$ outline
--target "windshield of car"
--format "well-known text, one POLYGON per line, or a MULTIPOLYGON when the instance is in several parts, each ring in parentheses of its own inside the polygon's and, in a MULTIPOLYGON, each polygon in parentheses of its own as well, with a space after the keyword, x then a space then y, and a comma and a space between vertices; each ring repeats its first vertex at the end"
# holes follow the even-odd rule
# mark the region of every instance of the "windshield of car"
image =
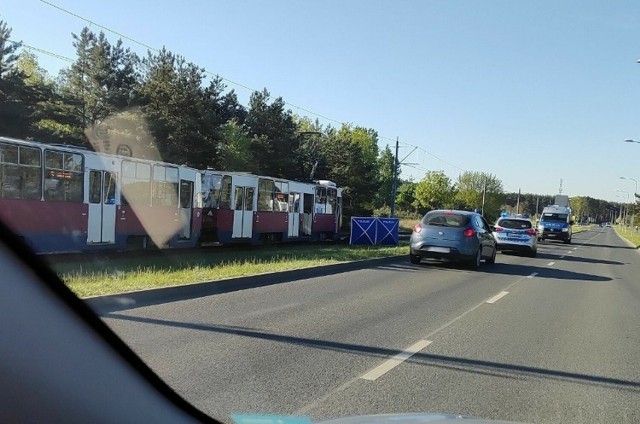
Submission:
POLYGON ((424 218, 422 222, 428 225, 434 226, 453 227, 464 227, 468 225, 470 221, 468 215, 458 214, 450 212, 430 212, 424 218))
POLYGON ((507 219, 500 219, 497 224, 499 226, 510 229, 528 229, 532 228, 531 222, 527 220, 507 219))
POLYGON ((550 221, 563 222, 567 222, 568 215, 567 214, 555 213, 544 213, 541 218, 541 221, 550 221))
MULTIPOLYGON (((232 422, 236 414, 272 414, 321 420, 351 415, 441 411, 484 418, 531 422, 638 422, 637 401, 640 390, 639 295, 640 196, 638 98, 640 91, 640 2, 460 0, 197 1, 193 2, 25 0, 3 2, 0 12, 0 219, 59 276, 65 287, 86 304, 181 397, 220 421, 232 422)), ((68 339, 52 331, 54 342, 68 339)))

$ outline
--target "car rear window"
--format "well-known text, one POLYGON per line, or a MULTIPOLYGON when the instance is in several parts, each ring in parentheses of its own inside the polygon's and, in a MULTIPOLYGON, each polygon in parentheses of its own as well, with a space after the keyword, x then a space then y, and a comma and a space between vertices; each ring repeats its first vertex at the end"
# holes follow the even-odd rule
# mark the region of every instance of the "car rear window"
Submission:
POLYGON ((450 227, 463 227, 469 224, 469 216, 457 213, 447 212, 430 212, 423 218, 423 223, 429 225, 441 226, 450 227))
POLYGON ((498 221, 498 226, 505 228, 514 229, 528 229, 532 228, 532 225, 530 221, 513 219, 503 219, 498 221))

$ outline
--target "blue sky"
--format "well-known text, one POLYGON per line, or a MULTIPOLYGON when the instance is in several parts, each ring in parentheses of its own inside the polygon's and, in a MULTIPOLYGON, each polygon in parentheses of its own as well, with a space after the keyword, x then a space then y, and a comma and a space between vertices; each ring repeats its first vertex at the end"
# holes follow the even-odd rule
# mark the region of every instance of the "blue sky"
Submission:
MULTIPOLYGON (((421 169, 403 166, 403 176, 421 179, 425 169, 443 170, 454 179, 462 169, 495 173, 509 191, 555 194, 562 178, 564 193, 621 201, 619 189, 633 193, 635 185, 618 177, 640 178, 640 144, 623 143, 623 139, 640 137, 640 1, 523 1, 331 0, 308 2, 288 0, 268 1, 193 1, 187 2, 100 0, 90 1, 50 0, 54 4, 155 48, 164 46, 212 72, 255 89, 268 88, 273 96, 339 121, 375 128, 382 137, 401 140, 401 159, 413 149, 407 143, 421 147, 406 159, 421 169)), ((0 16, 13 28, 13 39, 72 58, 71 34, 90 24, 37 0, 4 3, 0 16)), ((68 63, 40 54, 40 64, 54 75, 68 63)), ((250 91, 228 82, 245 104, 250 91)), ((143 55, 147 49, 124 39, 131 49, 143 55)), ((119 37, 107 32, 112 43, 119 37)), ((293 113, 306 114, 291 106, 293 113)), ((392 141, 381 139, 381 147, 392 141)))

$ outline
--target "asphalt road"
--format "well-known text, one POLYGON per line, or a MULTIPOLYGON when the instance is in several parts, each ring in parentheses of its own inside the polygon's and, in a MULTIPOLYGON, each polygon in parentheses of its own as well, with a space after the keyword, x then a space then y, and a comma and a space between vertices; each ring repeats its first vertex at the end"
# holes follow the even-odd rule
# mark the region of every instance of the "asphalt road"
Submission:
POLYGON ((573 245, 542 242, 537 259, 499 253, 496 265, 483 265, 479 271, 464 270, 454 264, 425 263, 415 266, 404 260, 386 265, 315 278, 108 313, 103 318, 167 382, 200 409, 225 422, 233 412, 256 413, 301 414, 317 419, 350 415, 407 412, 443 412, 523 422, 640 422, 640 254, 626 245, 610 228, 599 228, 574 235, 573 245))

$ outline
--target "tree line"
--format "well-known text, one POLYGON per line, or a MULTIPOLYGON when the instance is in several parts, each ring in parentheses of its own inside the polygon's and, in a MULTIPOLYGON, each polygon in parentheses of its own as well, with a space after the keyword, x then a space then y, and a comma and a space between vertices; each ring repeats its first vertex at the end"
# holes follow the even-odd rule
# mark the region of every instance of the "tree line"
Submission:
MULTIPOLYGON (((0 135, 75 145, 112 153, 125 146, 131 156, 224 171, 242 171, 294 180, 329 179, 344 188, 345 210, 354 215, 370 215, 375 209, 378 213, 389 211, 395 162, 390 146, 380 147, 378 133, 373 129, 346 123, 336 127, 293 114, 281 96, 274 99, 266 88, 252 93, 247 106, 241 104, 234 89, 229 90, 218 76, 209 77, 205 69, 164 48, 141 57, 124 46, 121 40, 111 44, 103 32, 95 33, 86 27, 71 37, 76 56, 71 64, 54 77, 40 66, 36 56, 11 38, 11 29, 5 21, 0 23, 0 135)), ((454 182, 441 171, 429 171, 420 182, 399 179, 396 201, 398 215, 416 216, 430 209, 442 207, 468 209, 484 208, 485 215, 494 219, 513 196, 504 193, 502 182, 493 174, 465 171, 454 182)), ((526 198, 522 204, 530 211, 531 202, 526 198)))
MULTIPOLYGON (((545 207, 554 204, 555 196, 529 193, 507 192, 503 190, 502 182, 494 175, 487 173, 469 171, 461 173, 455 181, 446 176, 443 171, 428 171, 423 179, 418 182, 405 181, 398 191, 397 202, 403 211, 412 211, 419 214, 427 210, 441 208, 466 209, 481 209, 486 217, 492 221, 503 213, 518 213, 536 217, 540 215, 545 207)), ((609 221, 613 216, 615 221, 619 215, 621 209, 620 204, 584 196, 575 196, 570 198, 569 202, 574 220, 580 222, 598 223, 609 221)), ((640 215, 640 208, 636 205, 629 205, 628 223, 635 224, 631 222, 631 215, 636 213, 640 215)))

